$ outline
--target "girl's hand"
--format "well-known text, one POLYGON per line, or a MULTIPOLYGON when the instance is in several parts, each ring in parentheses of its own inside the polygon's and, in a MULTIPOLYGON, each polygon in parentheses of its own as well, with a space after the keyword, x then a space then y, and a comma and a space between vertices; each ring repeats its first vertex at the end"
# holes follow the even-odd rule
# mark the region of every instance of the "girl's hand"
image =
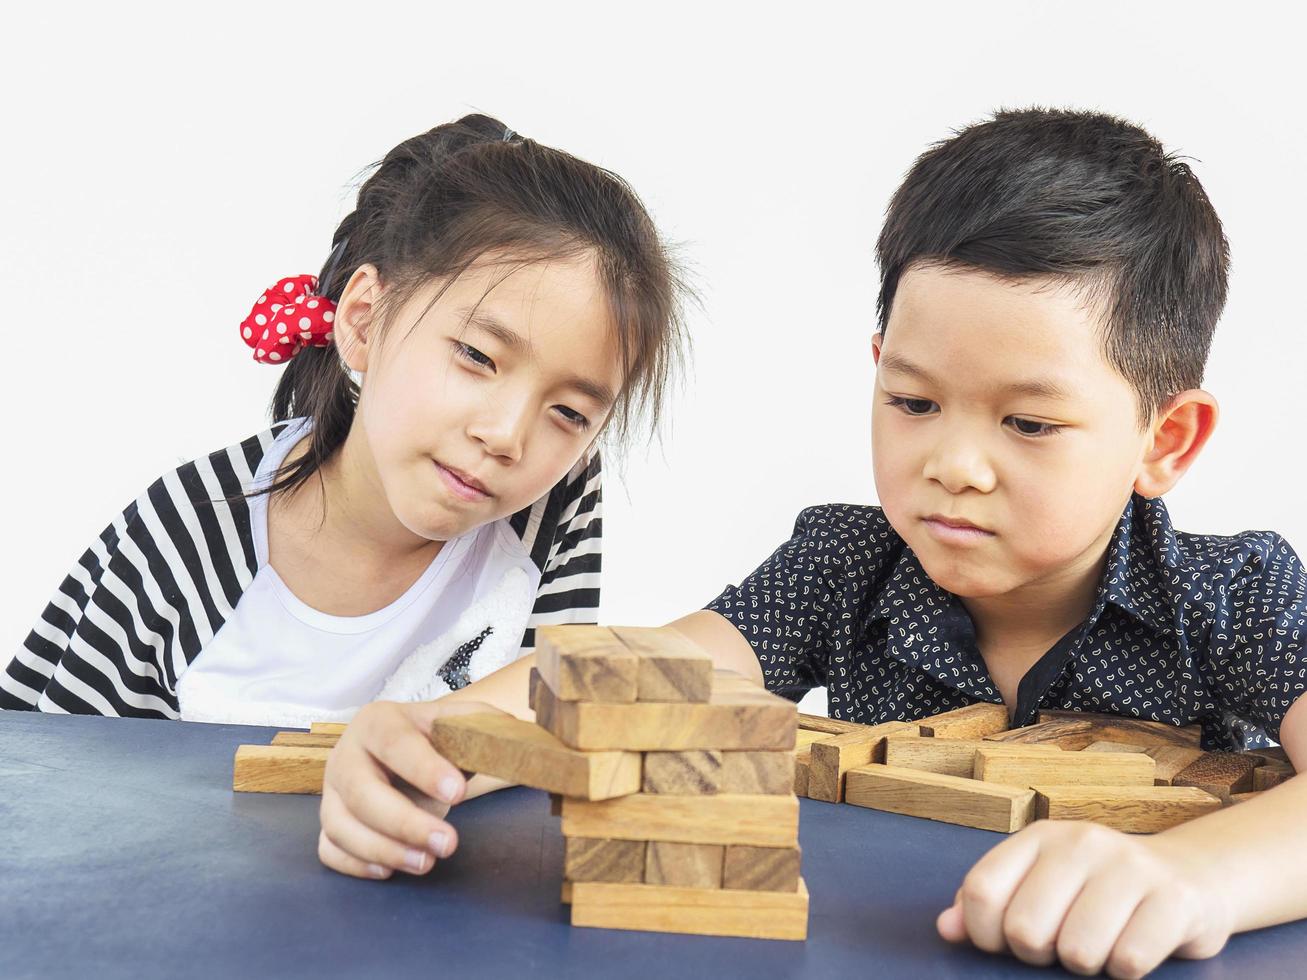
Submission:
POLYGON ((321 826, 318 851, 321 862, 337 871, 358 877, 387 878, 396 870, 423 875, 433 867, 436 859, 450 857, 457 845, 456 831, 442 817, 466 795, 466 779, 461 771, 436 753, 427 736, 433 721, 442 715, 500 711, 486 703, 437 701, 418 703, 375 702, 361 708, 327 759, 320 812, 321 826))
POLYGON ((968 872, 952 906, 940 914, 936 925, 942 937, 954 943, 969 940, 986 952, 1010 952, 1028 964, 1049 965, 1059 960, 1069 971, 1090 976, 1106 969, 1111 977, 1135 978, 1144 976, 1172 954, 1193 959, 1213 956, 1223 948, 1232 930, 1232 910, 1227 907, 1211 856, 1186 853, 1162 835, 1139 838, 1087 822, 1040 821, 991 850, 968 872))

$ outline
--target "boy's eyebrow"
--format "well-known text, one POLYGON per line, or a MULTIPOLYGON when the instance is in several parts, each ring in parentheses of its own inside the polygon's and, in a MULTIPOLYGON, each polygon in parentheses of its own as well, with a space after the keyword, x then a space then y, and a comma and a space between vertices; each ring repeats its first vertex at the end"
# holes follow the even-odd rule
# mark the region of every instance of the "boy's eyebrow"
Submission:
MULTIPOLYGON (((475 309, 460 311, 469 326, 474 326, 488 333, 513 351, 530 356, 533 351, 530 341, 488 313, 475 309)), ((616 397, 613 391, 606 385, 578 375, 569 375, 561 380, 564 385, 578 391, 599 403, 602 409, 606 410, 615 403, 616 397)))
MULTIPOLYGON (((1070 396, 1066 388, 1052 380, 1044 379, 1028 379, 1003 386, 1002 390, 1009 393, 1054 399, 1068 400, 1070 396)), ((896 352, 890 352, 882 355, 878 366, 885 370, 911 375, 930 385, 939 387, 940 383, 935 375, 896 352)))

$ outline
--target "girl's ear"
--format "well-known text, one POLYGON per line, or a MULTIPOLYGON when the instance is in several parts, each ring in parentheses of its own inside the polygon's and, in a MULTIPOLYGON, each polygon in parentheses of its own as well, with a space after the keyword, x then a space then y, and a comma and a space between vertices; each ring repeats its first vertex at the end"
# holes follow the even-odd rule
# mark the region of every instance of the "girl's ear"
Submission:
POLYGON ((1152 428, 1150 444, 1143 458, 1134 488, 1142 497, 1157 498, 1172 489, 1196 459, 1215 429, 1219 414, 1218 404, 1212 394, 1199 389, 1190 389, 1175 396, 1158 414, 1152 428))
POLYGON ((873 334, 872 341, 873 363, 878 365, 883 343, 883 335, 880 331, 873 334))
POLYGON ((348 369, 361 372, 367 371, 373 330, 381 287, 378 270, 370 264, 363 264, 356 269, 345 286, 337 306, 334 323, 335 342, 348 369))

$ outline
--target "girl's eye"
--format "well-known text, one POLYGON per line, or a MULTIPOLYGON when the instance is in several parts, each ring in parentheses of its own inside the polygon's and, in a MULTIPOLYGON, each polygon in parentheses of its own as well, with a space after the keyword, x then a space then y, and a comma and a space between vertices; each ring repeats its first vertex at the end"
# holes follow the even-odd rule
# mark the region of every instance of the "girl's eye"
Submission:
POLYGON ((590 420, 586 417, 565 406, 554 406, 558 412, 567 422, 570 425, 581 431, 587 430, 591 425, 590 420))
POLYGON ((460 341, 455 341, 456 355, 483 368, 488 368, 493 371, 495 367, 494 361, 482 352, 471 346, 460 341))
POLYGON ((926 399, 912 398, 906 398, 890 395, 888 399, 888 404, 898 408, 912 416, 925 416, 933 413, 938 407, 934 402, 926 399))
POLYGON ((1062 426, 1047 423, 1043 423, 1032 420, 1014 416, 1010 416, 1005 421, 1016 431, 1024 436, 1031 437, 1045 437, 1054 434, 1060 430, 1062 426))

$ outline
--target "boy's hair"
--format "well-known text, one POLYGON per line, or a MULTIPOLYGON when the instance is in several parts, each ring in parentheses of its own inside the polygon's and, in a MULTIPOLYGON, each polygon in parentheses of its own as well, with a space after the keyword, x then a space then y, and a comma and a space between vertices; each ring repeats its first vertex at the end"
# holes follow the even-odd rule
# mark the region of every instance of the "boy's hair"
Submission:
POLYGON ((920 156, 891 200, 876 249, 882 279, 877 309, 882 331, 887 324, 899 280, 912 264, 923 261, 976 269, 1015 279, 1046 277, 1084 287, 1104 311, 1103 341, 1106 358, 1136 390, 1142 426, 1175 394, 1200 385, 1212 335, 1227 295, 1228 246, 1218 218, 1194 173, 1141 127, 1103 113, 1034 109, 997 112, 992 119, 965 128, 920 156))
MULTIPOLYGON (((337 302, 354 271, 365 263, 375 266, 385 287, 377 309, 381 326, 426 283, 441 278, 451 282, 489 251, 504 251, 512 267, 593 252, 612 319, 625 378, 608 426, 622 436, 638 416, 656 428, 667 386, 685 344, 681 318, 683 283, 645 208, 628 184, 614 173, 521 136, 494 118, 473 114, 408 139, 390 151, 361 186, 355 209, 338 224, 317 292, 337 302)), ((309 416, 314 423, 309 451, 283 469, 263 492, 291 492, 314 474, 345 443, 359 394, 334 345, 304 348, 288 363, 272 398, 273 420, 309 416)))

